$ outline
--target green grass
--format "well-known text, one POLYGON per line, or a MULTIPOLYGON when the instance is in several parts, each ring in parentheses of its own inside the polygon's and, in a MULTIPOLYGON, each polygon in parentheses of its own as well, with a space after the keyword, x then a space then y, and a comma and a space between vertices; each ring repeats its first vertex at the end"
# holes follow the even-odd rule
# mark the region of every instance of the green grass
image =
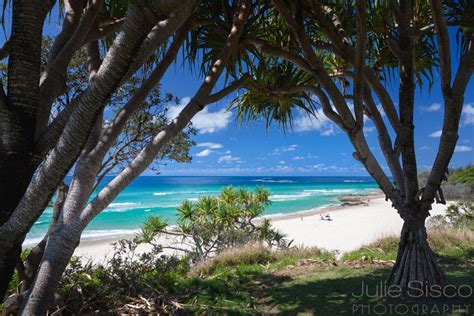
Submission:
MULTIPOLYGON (((370 316, 375 314, 373 307, 379 304, 378 308, 394 308, 394 306, 413 308, 424 306, 431 313, 446 306, 450 308, 441 315, 471 315, 474 307, 474 296, 467 299, 456 298, 432 301, 426 300, 389 299, 381 297, 355 297, 352 293, 360 293, 362 284, 367 285, 372 292, 374 288, 386 279, 391 267, 375 264, 368 259, 391 260, 395 259, 398 241, 395 237, 385 238, 344 256, 343 261, 335 262, 332 254, 315 249, 310 249, 282 252, 272 252, 267 249, 252 247, 229 252, 191 270, 187 278, 181 280, 181 289, 186 289, 188 294, 182 302, 187 311, 193 313, 240 315, 250 314, 319 315, 362 315, 360 308, 372 308, 370 316), (455 309, 454 305, 472 304, 470 312, 455 309)), ((449 231, 431 233, 430 242, 436 250, 441 262, 445 265, 449 284, 459 285, 463 284, 474 285, 473 252, 473 232, 449 231)))
MULTIPOLYGON (((360 293, 362 284, 367 285, 371 291, 384 280, 388 275, 390 268, 371 265, 356 269, 350 266, 339 266, 310 269, 293 276, 290 268, 287 274, 280 274, 270 268, 266 268, 258 265, 245 265, 238 265, 232 269, 216 270, 215 274, 205 278, 193 278, 188 280, 188 289, 195 293, 189 297, 184 305, 187 311, 194 313, 206 312, 212 314, 253 314, 257 313, 268 314, 280 313, 285 315, 289 314, 330 315, 351 315, 354 308, 371 305, 382 304, 386 306, 404 304, 411 306, 420 305, 419 301, 400 299, 386 299, 378 297, 369 297, 357 298, 352 295, 360 293)), ((451 284, 474 284, 474 268, 465 267, 451 267, 448 271, 447 275, 451 284)), ((435 306, 472 304, 472 297, 471 301, 456 299, 437 301, 423 301, 431 311, 435 306)), ((469 315, 461 312, 451 311, 445 315, 469 315)))
MULTIPOLYGON (((378 297, 368 297, 358 298, 353 296, 361 292, 362 283, 372 289, 388 276, 390 269, 373 266, 369 266, 359 269, 343 266, 333 268, 294 278, 289 278, 278 284, 274 284, 265 293, 270 299, 266 305, 259 308, 263 311, 274 303, 278 306, 277 312, 285 314, 304 313, 320 315, 352 315, 355 308, 355 314, 361 314, 361 306, 383 304, 384 306, 404 304, 411 306, 421 303, 416 301, 403 299, 386 299, 378 297)), ((447 275, 452 284, 474 284, 474 272, 472 268, 463 267, 450 269, 447 275)), ((460 299, 446 300, 434 302, 430 301, 422 302, 433 309, 434 305, 472 304, 472 297, 470 301, 460 299)), ((464 314, 451 311, 448 315, 462 315, 464 314)))
MULTIPOLYGON (((462 264, 474 259, 474 232, 468 230, 446 229, 429 231, 428 236, 428 240, 433 250, 437 255, 441 263, 448 264, 462 264)), ((345 253, 342 258, 344 261, 396 260, 398 245, 398 237, 386 237, 352 252, 345 253)))
POLYGON ((317 248, 303 248, 279 251, 270 251, 268 248, 261 245, 250 245, 245 247, 237 249, 232 249, 222 253, 218 256, 209 260, 203 262, 192 268, 188 275, 193 276, 204 276, 212 274, 216 271, 242 265, 254 264, 273 268, 274 269, 297 263, 300 259, 308 259, 321 261, 321 262, 333 260, 335 259, 333 254, 329 252, 323 251, 317 248))
POLYGON ((395 260, 397 253, 399 238, 395 237, 388 237, 376 241, 372 243, 357 250, 346 253, 343 255, 342 260, 347 261, 370 260, 395 260))

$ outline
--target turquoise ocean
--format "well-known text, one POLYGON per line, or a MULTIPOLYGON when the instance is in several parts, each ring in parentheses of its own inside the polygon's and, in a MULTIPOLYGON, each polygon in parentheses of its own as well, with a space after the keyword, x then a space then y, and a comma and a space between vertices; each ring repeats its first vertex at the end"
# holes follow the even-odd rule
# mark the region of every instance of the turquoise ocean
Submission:
MULTIPOLYGON (((138 178, 129 186, 100 214, 91 222, 84 233, 82 238, 99 238, 117 235, 122 235, 138 229, 144 220, 150 215, 158 215, 164 217, 172 224, 177 220, 176 209, 184 199, 194 201, 204 195, 217 195, 223 187, 231 185, 235 187, 243 187, 249 189, 255 189, 258 185, 270 191, 272 204, 265 210, 265 215, 282 214, 311 210, 325 206, 338 204, 337 196, 343 194, 360 194, 378 188, 377 184, 370 177, 324 177, 320 176, 308 177, 238 177, 234 176, 204 177, 145 176, 138 178)), ((30 244, 41 239, 48 228, 53 210, 48 208, 35 223, 27 237, 25 244, 30 244)))

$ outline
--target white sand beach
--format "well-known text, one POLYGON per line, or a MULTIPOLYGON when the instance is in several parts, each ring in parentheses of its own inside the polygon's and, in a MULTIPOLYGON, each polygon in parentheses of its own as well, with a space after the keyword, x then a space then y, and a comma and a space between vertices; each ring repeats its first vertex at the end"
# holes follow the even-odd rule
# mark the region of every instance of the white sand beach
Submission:
MULTIPOLYGON (((280 216, 269 216, 273 226, 286 234, 288 238, 294 240, 294 245, 303 246, 314 246, 341 253, 353 250, 372 242, 382 237, 392 235, 399 235, 403 222, 396 210, 391 207, 391 203, 379 196, 368 196, 364 205, 346 206, 333 206, 317 210, 280 216), (321 221, 320 214, 330 213, 332 221, 321 221)), ((117 236, 105 239, 83 240, 74 254, 99 263, 112 253, 112 243, 123 238, 132 238, 133 234, 117 236)), ((447 205, 435 204, 430 215, 444 214, 447 205)), ((170 243, 169 239, 164 238, 159 241, 166 245, 170 243)))
MULTIPOLYGON (((272 220, 272 225, 287 234, 289 239, 294 239, 294 245, 315 246, 329 250, 343 252, 354 250, 364 245, 372 242, 382 237, 399 234, 402 228, 403 222, 396 210, 391 207, 391 203, 379 197, 368 201, 368 205, 347 206, 343 206, 333 211, 328 210, 323 212, 331 215, 332 221, 322 221, 319 214, 314 214, 290 218, 272 220)), ((429 213, 433 215, 443 214, 448 206, 438 204, 433 206, 433 210, 429 213)))

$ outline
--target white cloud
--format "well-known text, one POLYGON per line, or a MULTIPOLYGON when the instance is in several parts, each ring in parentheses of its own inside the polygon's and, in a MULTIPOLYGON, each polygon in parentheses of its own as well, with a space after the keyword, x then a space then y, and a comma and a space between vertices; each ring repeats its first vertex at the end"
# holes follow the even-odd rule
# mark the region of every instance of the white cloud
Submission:
POLYGON ((343 172, 348 171, 348 168, 344 167, 341 167, 333 165, 319 164, 315 164, 317 165, 309 166, 312 169, 317 172, 328 171, 339 172, 343 172))
POLYGON ((285 148, 284 146, 281 150, 281 151, 285 152, 297 150, 295 149, 299 147, 299 146, 295 144, 291 145, 290 146, 285 148))
POLYGON ((272 168, 271 169, 276 172, 281 172, 285 173, 292 172, 295 170, 293 168, 287 165, 278 165, 272 168))
POLYGON ((204 143, 200 143, 196 144, 196 147, 206 147, 210 149, 218 149, 223 148, 223 145, 218 143, 206 142, 202 142, 204 143))
POLYGON ((210 149, 206 149, 196 154, 197 157, 206 157, 210 155, 213 151, 209 150, 210 149))
POLYGON ((226 163, 233 162, 240 162, 240 159, 241 158, 230 155, 224 155, 219 158, 218 163, 219 163, 228 162, 226 163))
POLYGON ((296 156, 291 159, 293 160, 303 160, 306 158, 301 156, 300 156, 296 156))
POLYGON ((425 107, 421 107, 421 111, 426 112, 436 112, 440 110, 441 108, 441 104, 439 103, 433 103, 432 105, 425 107))
MULTIPOLYGON (((231 120, 232 113, 224 109, 214 112, 210 112, 209 108, 206 107, 196 115, 194 117, 192 120, 193 127, 197 129, 199 133, 203 134, 208 133, 213 133, 226 128, 229 124, 231 120)), ((181 111, 190 100, 190 98, 183 98, 182 102, 178 105, 172 106, 168 109, 167 115, 168 119, 174 119, 181 111)))
POLYGON ((472 151, 472 148, 468 146, 462 146, 458 145, 457 147, 456 145, 454 152, 468 152, 472 151))
POLYGON ((430 137, 437 138, 441 136, 442 132, 442 130, 437 130, 439 131, 436 131, 428 135, 430 137))
POLYGON ((282 152, 288 152, 295 151, 299 146, 295 144, 294 144, 287 147, 279 147, 274 149, 273 152, 274 154, 278 154, 282 152))
POLYGON ((327 129, 325 129, 322 131, 321 131, 320 135, 323 136, 331 136, 335 134, 336 134, 336 132, 334 126, 334 125, 330 124, 332 125, 329 125, 327 129))
POLYGON ((468 103, 470 104, 465 104, 462 111, 463 118, 462 123, 463 126, 468 125, 473 125, 474 123, 474 104, 472 103, 468 103))
POLYGON ((323 114, 317 115, 317 117, 302 114, 297 118, 295 119, 294 124, 294 131, 298 132, 302 132, 319 131, 322 136, 329 136, 335 134, 334 124, 323 114))
POLYGON ((432 148, 428 146, 422 146, 418 149, 421 150, 429 150, 432 148))

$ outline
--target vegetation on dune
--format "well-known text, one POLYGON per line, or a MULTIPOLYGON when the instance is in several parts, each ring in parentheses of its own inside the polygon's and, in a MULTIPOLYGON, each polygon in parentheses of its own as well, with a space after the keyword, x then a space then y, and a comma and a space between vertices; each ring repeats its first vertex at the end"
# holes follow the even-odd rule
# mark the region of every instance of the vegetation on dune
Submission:
MULTIPOLYGON (((473 201, 474 193, 474 166, 469 165, 469 166, 462 167, 457 169, 451 169, 448 176, 447 181, 443 182, 441 186, 443 190, 444 195, 446 199, 454 200, 473 201)), ((421 185, 425 185, 428 179, 429 171, 419 173, 419 180, 421 185)))
MULTIPOLYGON (((443 228, 438 228, 430 230, 428 240, 433 250, 437 255, 439 262, 446 264, 465 264, 473 261, 474 247, 474 231, 462 229, 455 229, 448 227, 443 228)), ((341 258, 346 261, 362 261, 385 260, 395 261, 398 247, 398 239, 393 236, 380 239, 372 243, 357 250, 346 253, 341 258)))
POLYGON ((447 209, 445 215, 438 215, 434 216, 428 220, 428 225, 434 228, 445 227, 457 228, 462 229, 474 231, 474 202, 461 202, 450 205, 447 209))
MULTIPOLYGON (((303 248, 271 249, 264 243, 252 243, 242 246, 225 249, 214 256, 193 264, 188 255, 181 258, 163 255, 160 245, 152 244, 148 251, 139 251, 140 239, 121 241, 115 245, 113 257, 103 265, 96 266, 81 262, 77 257, 71 261, 60 283, 58 300, 50 311, 61 310, 65 314, 110 313, 133 313, 228 314, 291 314, 300 312, 321 315, 352 315, 355 308, 376 304, 417 306, 421 303, 434 311, 444 304, 450 308, 442 312, 443 315, 468 315, 464 305, 471 303, 472 297, 464 298, 459 296, 434 300, 385 297, 375 295, 358 297, 362 283, 372 289, 388 276, 398 248, 398 237, 386 237, 344 255, 341 260, 336 260, 334 254, 317 248, 303 248)), ((440 226, 430 231, 429 242, 442 266, 449 267, 447 274, 450 284, 457 286, 464 284, 474 284, 474 232, 466 229, 440 226)))
POLYGON ((452 172, 448 179, 448 180, 456 182, 461 183, 467 184, 471 186, 474 186, 474 166, 469 165, 463 168, 455 169, 452 172))

